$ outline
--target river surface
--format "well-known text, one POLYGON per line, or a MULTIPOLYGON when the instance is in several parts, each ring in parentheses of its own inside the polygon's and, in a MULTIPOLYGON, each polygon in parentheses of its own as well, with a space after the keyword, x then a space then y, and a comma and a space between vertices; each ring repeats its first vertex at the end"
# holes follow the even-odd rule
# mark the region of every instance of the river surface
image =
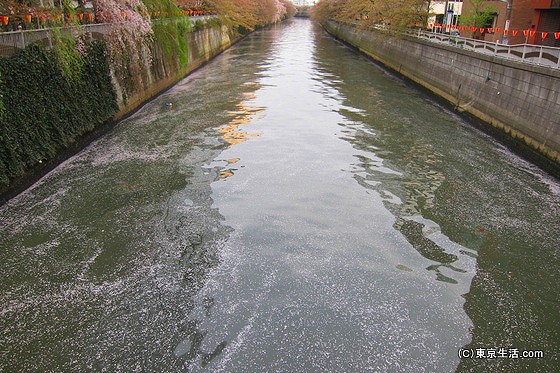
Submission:
POLYGON ((334 40, 307 20, 295 20, 252 34, 122 122, 114 130, 62 164, 27 191, 0 207, 0 371, 215 372, 403 372, 558 371, 560 344, 560 182, 515 155, 426 96, 334 40), (458 358, 460 348, 501 351, 508 356, 480 359, 458 358), (516 359, 514 351, 543 350, 541 359, 516 359))

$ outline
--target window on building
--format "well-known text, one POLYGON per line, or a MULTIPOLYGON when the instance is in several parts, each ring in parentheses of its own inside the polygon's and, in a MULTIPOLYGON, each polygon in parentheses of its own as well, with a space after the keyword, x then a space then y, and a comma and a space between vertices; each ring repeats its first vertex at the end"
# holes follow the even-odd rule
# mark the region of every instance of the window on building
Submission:
POLYGON ((487 29, 490 28, 494 29, 496 27, 496 23, 498 14, 497 12, 489 14, 488 14, 484 24, 483 27, 487 29))

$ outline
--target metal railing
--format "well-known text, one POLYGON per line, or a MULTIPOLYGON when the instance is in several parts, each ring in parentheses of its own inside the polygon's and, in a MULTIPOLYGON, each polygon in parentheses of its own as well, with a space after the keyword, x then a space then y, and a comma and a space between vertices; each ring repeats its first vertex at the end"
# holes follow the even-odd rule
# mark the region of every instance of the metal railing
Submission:
POLYGON ((499 43, 473 39, 452 35, 419 30, 406 32, 407 34, 413 36, 436 43, 444 44, 467 50, 471 50, 483 54, 526 63, 554 68, 560 68, 560 48, 539 45, 527 44, 508 45, 499 43))
POLYGON ((108 33, 110 29, 110 24, 106 23, 101 24, 91 24, 79 26, 50 29, 24 30, 0 33, 0 56, 8 56, 14 53, 18 50, 22 49, 31 44, 39 44, 51 48, 55 32, 65 31, 71 33, 74 29, 84 33, 93 39, 102 39, 104 35, 108 33))
MULTIPOLYGON (((97 24, 91 24, 51 29, 22 30, 7 32, 0 32, 0 57, 5 56, 9 56, 31 44, 39 44, 51 48, 53 41, 55 32, 60 33, 61 30, 70 33, 74 30, 85 33, 90 38, 100 40, 104 38, 104 36, 110 32, 111 27, 111 23, 101 23, 97 24)), ((205 20, 216 16, 191 16, 190 18, 192 23, 198 20, 205 20)))
MULTIPOLYGON (((462 49, 474 51, 483 54, 520 62, 552 68, 560 69, 560 48, 540 45, 528 44, 507 45, 496 42, 490 42, 481 40, 466 38, 456 35, 425 31, 421 29, 410 29, 405 32, 408 35, 436 43, 450 45, 462 49)), ((385 24, 377 24, 365 27, 364 29, 385 31, 389 30, 385 24)), ((359 21, 355 21, 337 22, 353 27, 359 27, 359 21)))

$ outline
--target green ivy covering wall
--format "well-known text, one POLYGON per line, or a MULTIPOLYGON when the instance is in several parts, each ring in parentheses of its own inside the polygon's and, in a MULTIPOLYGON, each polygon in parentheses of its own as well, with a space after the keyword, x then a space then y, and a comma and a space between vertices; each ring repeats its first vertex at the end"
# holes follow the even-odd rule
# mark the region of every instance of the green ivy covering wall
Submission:
POLYGON ((109 66, 105 44, 99 41, 94 41, 85 45, 85 52, 81 55, 65 49, 65 53, 56 50, 48 50, 40 46, 32 45, 12 56, 0 60, 0 188, 9 184, 13 179, 23 175, 33 166, 50 158, 73 143, 81 136, 109 119, 118 110, 114 88, 111 82, 109 66), (68 69, 72 68, 80 70, 69 73, 68 69), (82 59, 78 64, 76 58, 82 59))
POLYGON ((174 56, 180 68, 187 66, 188 62, 188 46, 186 34, 191 31, 191 25, 189 17, 182 14, 182 9, 178 7, 174 1, 166 0, 142 0, 150 12, 156 12, 159 14, 165 14, 165 18, 157 19, 152 22, 152 28, 156 43, 161 47, 164 54, 168 57, 174 56))

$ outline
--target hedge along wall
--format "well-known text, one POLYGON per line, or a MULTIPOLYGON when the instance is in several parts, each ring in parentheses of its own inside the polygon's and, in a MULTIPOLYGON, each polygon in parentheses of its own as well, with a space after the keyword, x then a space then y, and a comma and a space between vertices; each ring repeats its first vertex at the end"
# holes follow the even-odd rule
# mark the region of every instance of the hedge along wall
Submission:
POLYGON ((113 123, 125 116, 227 48, 241 36, 215 21, 206 25, 199 25, 193 30, 180 26, 171 34, 175 39, 158 38, 157 31, 154 40, 151 63, 140 66, 139 74, 143 77, 140 81, 134 75, 119 74, 118 69, 110 64, 105 43, 99 40, 88 44, 82 61, 76 61, 70 45, 66 45, 67 50, 62 52, 62 62, 59 53, 39 46, 31 46, 8 58, 0 58, 0 198, 0 204, 18 187, 24 177, 34 174, 36 180, 48 170, 43 166, 49 161, 58 157, 86 134, 106 123, 113 123))
POLYGON ((514 138, 519 139, 557 164, 560 165, 560 70, 511 61, 449 46, 436 44, 407 36, 397 37, 382 31, 359 30, 349 25, 328 21, 323 25, 329 33, 353 46, 392 69, 425 87, 453 104, 461 112, 467 112, 479 118, 514 138))

